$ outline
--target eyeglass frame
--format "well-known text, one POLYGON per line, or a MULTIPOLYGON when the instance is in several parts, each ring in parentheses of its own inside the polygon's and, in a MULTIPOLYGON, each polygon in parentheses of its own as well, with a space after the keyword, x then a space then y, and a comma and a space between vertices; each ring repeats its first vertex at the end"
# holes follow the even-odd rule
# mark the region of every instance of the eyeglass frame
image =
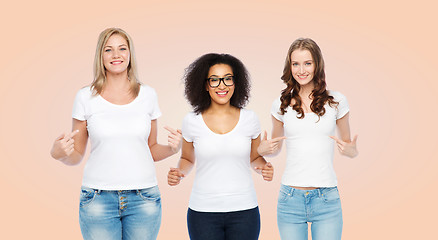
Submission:
POLYGON ((229 87, 234 85, 235 84, 234 80, 234 76, 226 76, 221 78, 217 77, 212 77, 206 78, 206 82, 207 81, 209 86, 213 88, 216 88, 220 86, 221 82, 223 82, 225 86, 229 87), (219 79, 219 82, 217 86, 211 86, 210 81, 210 79, 214 79, 212 78, 219 79), (231 77, 233 82, 231 85, 228 85, 226 84, 224 79, 231 77))

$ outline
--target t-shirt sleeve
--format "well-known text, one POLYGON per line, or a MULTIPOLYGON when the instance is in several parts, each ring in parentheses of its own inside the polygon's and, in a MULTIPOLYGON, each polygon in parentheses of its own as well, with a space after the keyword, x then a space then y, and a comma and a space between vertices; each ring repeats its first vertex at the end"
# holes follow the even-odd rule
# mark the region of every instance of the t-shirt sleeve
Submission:
POLYGON ((336 117, 337 120, 345 116, 349 111, 349 105, 347 100, 345 96, 342 94, 338 92, 334 92, 333 94, 334 100, 338 102, 336 117))
POLYGON ((256 139, 260 134, 261 132, 261 128, 259 119, 256 113, 251 111, 251 117, 250 121, 251 131, 251 137, 252 139, 256 139))
POLYGON ((193 122, 193 114, 189 113, 184 117, 182 125, 182 130, 181 128, 183 138, 188 142, 193 142, 193 139, 191 126, 193 122))
POLYGON ((81 90, 77 92, 77 93, 74 101, 72 113, 72 118, 82 121, 85 121, 86 119, 85 101, 85 97, 83 95, 83 90, 81 90))
POLYGON ((272 103, 271 110, 271 115, 278 120, 282 122, 283 122, 283 119, 284 115, 279 114, 281 113, 280 109, 281 103, 280 98, 278 98, 272 103))
POLYGON ((157 94, 156 93, 154 89, 152 89, 152 103, 153 101, 151 115, 151 120, 154 120, 160 117, 162 114, 159 107, 157 94))

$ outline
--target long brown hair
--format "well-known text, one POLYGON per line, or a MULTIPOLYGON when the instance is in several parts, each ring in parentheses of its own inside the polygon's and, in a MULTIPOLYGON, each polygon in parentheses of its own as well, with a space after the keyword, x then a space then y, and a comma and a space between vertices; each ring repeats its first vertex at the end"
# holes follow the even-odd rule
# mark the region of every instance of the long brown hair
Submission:
POLYGON ((110 37, 117 34, 123 37, 127 41, 130 54, 130 60, 129 64, 127 68, 128 73, 128 77, 131 86, 130 89, 131 94, 136 98, 138 94, 140 89, 137 73, 137 68, 134 50, 133 42, 129 35, 123 30, 119 28, 108 28, 101 32, 98 39, 98 43, 96 49, 95 59, 94 64, 94 82, 90 85, 94 95, 101 94, 106 81, 106 70, 103 63, 103 53, 105 45, 110 37))
POLYGON ((325 110, 324 106, 328 101, 330 107, 337 106, 338 102, 334 101, 334 98, 328 94, 326 87, 324 66, 324 62, 320 48, 311 38, 299 38, 292 43, 287 54, 283 74, 281 78, 286 85, 286 88, 282 90, 280 99, 281 103, 280 110, 282 115, 287 111, 288 105, 289 107, 293 98, 295 104, 291 107, 298 113, 296 117, 300 119, 304 118, 304 111, 301 105, 303 104, 299 95, 300 89, 300 85, 293 77, 291 67, 291 56, 292 52, 298 49, 303 50, 307 50, 311 53, 315 66, 314 75, 312 80, 314 83, 314 88, 311 94, 312 98, 312 102, 310 107, 312 111, 320 117, 325 114, 325 110))

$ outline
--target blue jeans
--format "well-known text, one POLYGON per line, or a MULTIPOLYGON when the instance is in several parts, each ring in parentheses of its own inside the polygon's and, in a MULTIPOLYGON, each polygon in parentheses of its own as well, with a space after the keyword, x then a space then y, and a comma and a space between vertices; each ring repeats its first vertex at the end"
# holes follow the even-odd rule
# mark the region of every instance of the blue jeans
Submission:
POLYGON ((339 194, 337 187, 324 188, 320 188, 313 190, 299 190, 285 185, 281 185, 277 208, 277 221, 280 234, 282 240, 308 240, 308 223, 311 223, 311 232, 313 240, 341 240, 343 222, 341 204, 339 194))
POLYGON ((260 232, 260 216, 258 207, 241 211, 225 212, 198 212, 188 208, 187 219, 189 234, 191 240, 257 240, 260 232))
POLYGON ((81 188, 80 205, 79 218, 82 235, 85 240, 137 240, 141 239, 148 240, 155 240, 158 234, 161 222, 161 197, 158 185, 150 188, 137 190, 131 190, 111 191, 92 189, 84 187, 81 188))

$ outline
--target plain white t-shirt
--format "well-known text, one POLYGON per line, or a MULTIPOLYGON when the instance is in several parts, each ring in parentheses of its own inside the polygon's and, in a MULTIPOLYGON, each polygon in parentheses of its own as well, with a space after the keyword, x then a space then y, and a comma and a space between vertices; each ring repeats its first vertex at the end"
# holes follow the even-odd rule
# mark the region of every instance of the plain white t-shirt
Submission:
POLYGON ((151 120, 157 119, 161 115, 155 90, 148 86, 141 84, 138 96, 130 103, 123 105, 118 105, 110 103, 99 95, 93 96, 90 87, 86 87, 79 90, 76 96, 74 103, 72 117, 78 120, 87 121, 87 128, 89 137, 91 144, 91 152, 88 160, 85 166, 82 185, 91 188, 105 190, 125 190, 149 188, 157 185, 154 163, 148 144, 148 139, 151 128, 151 120))
POLYGON ((260 124, 257 115, 252 111, 241 108, 238 122, 234 128, 229 132, 225 134, 218 134, 211 131, 205 123, 201 114, 190 113, 185 116, 182 127, 182 135, 187 142, 193 142, 195 156, 196 174, 192 190, 189 204, 189 208, 196 211, 205 212, 227 212, 245 210, 257 207, 257 199, 251 173, 250 158, 251 145, 252 139, 256 139, 260 133, 260 124))
POLYGON ((272 105, 271 112, 272 116, 283 123, 284 129, 284 134, 286 137, 286 152, 287 156, 286 165, 282 179, 282 184, 291 186, 306 187, 332 187, 337 186, 337 178, 333 167, 334 147, 334 140, 329 137, 335 135, 336 125, 336 121, 344 116, 349 112, 349 106, 346 97, 339 92, 329 91, 329 95, 333 96, 335 101, 340 103, 337 107, 330 107, 327 102, 325 106, 326 113, 320 119, 316 113, 305 113, 303 119, 298 119, 296 111, 290 106, 286 109, 288 111, 283 115, 281 115, 280 108, 281 103, 280 98, 276 99, 272 105))

